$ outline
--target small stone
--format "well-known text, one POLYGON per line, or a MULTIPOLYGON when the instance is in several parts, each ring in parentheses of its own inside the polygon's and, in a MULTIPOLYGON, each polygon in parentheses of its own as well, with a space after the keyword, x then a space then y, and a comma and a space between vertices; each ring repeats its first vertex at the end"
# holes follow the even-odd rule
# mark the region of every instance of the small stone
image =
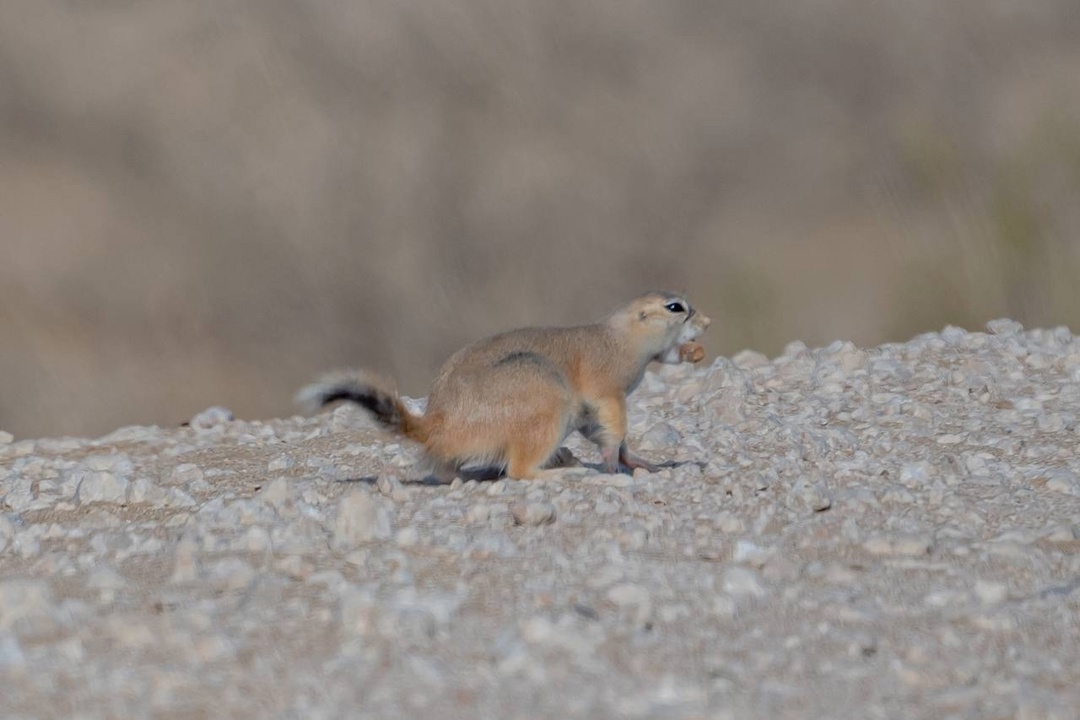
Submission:
POLYGON ((165 504, 167 494, 165 490, 148 479, 143 477, 138 477, 132 483, 128 495, 128 502, 135 504, 144 504, 161 505, 165 504))
POLYGON ((854 584, 857 580, 858 576, 851 568, 839 563, 829 563, 824 569, 822 578, 827 582, 839 585, 845 585, 854 584))
POLYGON ((36 452, 38 448, 38 443, 33 440, 23 440, 12 443, 10 446, 5 446, 4 450, 4 454, 8 456, 17 458, 29 456, 36 452))
POLYGON ((551 647, 564 649, 583 657, 587 656, 594 651, 597 644, 597 639, 595 635, 583 632, 579 623, 588 621, 569 622, 569 615, 565 615, 556 623, 546 617, 538 616, 525 621, 521 628, 521 636, 523 640, 531 645, 551 647))
POLYGON ((1045 432, 1054 433, 1063 431, 1066 426, 1064 418, 1058 413, 1041 414, 1037 418, 1037 426, 1040 431, 1045 432))
POLYGON ((196 581, 199 576, 199 564, 197 556, 198 544, 194 537, 184 536, 177 544, 174 556, 173 572, 169 582, 176 583, 186 583, 196 581))
POLYGON ((833 359, 846 374, 862 368, 866 365, 869 359, 869 353, 864 350, 860 349, 851 342, 843 342, 833 355, 833 359))
POLYGON ((92 589, 114 591, 124 588, 128 583, 116 570, 107 565, 100 565, 91 571, 86 582, 86 586, 92 589))
POLYGON ((199 638, 193 645, 193 657, 200 663, 208 663, 225 659, 232 658, 236 652, 235 644, 226 637, 221 635, 212 635, 199 638))
POLYGON ((761 597, 767 595, 767 590, 759 578, 759 574, 752 569, 736 566, 730 566, 723 572, 722 589, 730 595, 741 597, 761 597))
POLYGON ((1009 633, 1017 628, 1018 624, 1016 619, 1013 615, 998 608, 998 609, 979 612, 972 614, 970 618, 971 623, 977 628, 993 632, 1009 633))
POLYGON ((961 343, 968 333, 962 328, 949 325, 944 328, 940 334, 941 338, 951 345, 956 345, 961 343))
POLYGON ((878 650, 878 639, 869 633, 859 632, 848 642, 847 649, 848 656, 854 657, 869 658, 874 656, 878 650))
POLYGON ((832 506, 832 498, 824 481, 816 481, 806 478, 799 478, 791 489, 789 495, 796 503, 804 506, 813 512, 821 512, 828 509, 832 506))
POLYGON ((408 586, 397 592, 389 601, 389 608, 395 617, 390 620, 396 631, 403 631, 408 634, 418 633, 428 637, 440 628, 445 628, 453 619, 462 605, 463 597, 455 593, 437 592, 420 593, 414 586, 408 586))
MULTIPOLYGON (((1059 692, 1055 690, 1041 690, 1028 687, 1017 691, 1016 703, 1015 720, 1075 720, 1077 716, 1077 705, 1075 696, 1068 692, 1059 692)), ((973 701, 982 700, 982 692, 974 696, 973 701)), ((972 707, 975 702, 970 702, 965 707, 972 707)))
POLYGON ((14 440, 14 436, 10 432, 4 431, 0 431, 0 445, 7 445, 11 444, 14 440))
POLYGON ((342 627, 347 633, 363 636, 368 634, 373 630, 375 621, 379 608, 379 604, 375 595, 370 589, 348 586, 340 591, 339 616, 342 627))
POLYGON ((117 429, 98 440, 99 443, 108 444, 116 443, 149 442, 153 440, 160 432, 160 428, 153 426, 125 426, 117 429))
POLYGON ((0 583, 0 632, 9 631, 33 633, 46 631, 55 625, 55 621, 51 613, 52 599, 48 584, 41 580, 10 580, 0 583))
MULTIPOLYGON (((1070 525, 1061 525, 1050 530, 1044 537, 1046 541, 1054 543, 1071 543, 1080 540, 1080 526, 1070 525)), ((0 536, 2 536, 2 530, 0 530, 0 536)))
POLYGON ((5 634, 0 637, 0 668, 12 668, 24 666, 27 662, 17 638, 11 634, 5 634))
POLYGON ((977 599, 984 605, 997 605, 1005 601, 1008 596, 1008 589, 1005 584, 978 580, 973 587, 973 591, 977 599))
POLYGON ((394 538, 395 543, 402 547, 409 547, 417 545, 419 541, 419 531, 414 527, 408 526, 400 529, 395 533, 394 538))
POLYGON ((375 500, 371 494, 362 490, 353 490, 342 499, 339 503, 334 523, 334 544, 339 548, 354 548, 358 543, 389 539, 392 535, 392 524, 389 510, 375 500))
POLYGON ((1028 415, 1037 415, 1044 412, 1044 403, 1035 398, 1020 397, 1013 400, 1013 408, 1028 415))
POLYGON ((894 556, 917 557, 923 556, 929 553, 933 543, 930 537, 919 534, 892 536, 882 535, 871 538, 863 543, 863 549, 872 554, 882 556, 894 556))
POLYGON ((313 564, 302 556, 293 554, 295 555, 288 555, 275 563, 275 569, 290 578, 297 580, 306 580, 314 572, 315 568, 313 564))
POLYGON ((680 603, 675 604, 667 604, 660 607, 657 611, 657 616, 661 622, 668 624, 678 621, 679 619, 689 617, 691 613, 690 609, 687 605, 680 603))
POLYGON ((322 585, 326 586, 327 590, 335 594, 339 594, 342 589, 348 584, 343 575, 336 570, 324 570, 316 573, 309 576, 306 581, 312 585, 322 585))
POLYGON ((644 451, 660 450, 678 447, 683 436, 670 424, 661 422, 656 424, 646 432, 642 436, 638 444, 640 449, 644 451))
POLYGON ((221 590, 239 590, 247 587, 255 575, 254 569, 246 562, 236 557, 229 557, 218 561, 208 568, 208 574, 215 588, 221 590))
MULTIPOLYGON (((608 487, 619 488, 632 486, 637 483, 636 477, 620 473, 611 474, 605 473, 599 473, 584 479, 588 484, 608 487)), ((635 472, 642 469, 638 468, 635 472)))
POLYGON ((473 525, 482 524, 487 522, 491 513, 491 509, 488 504, 478 503, 471 506, 466 510, 465 517, 466 522, 473 525))
POLYGON ((745 349, 735 354, 730 360, 737 368, 745 370, 762 367, 769 364, 769 358, 760 352, 748 349, 745 349))
POLYGON ((111 472, 119 476, 126 478, 132 473, 134 466, 129 456, 119 453, 113 453, 105 455, 97 455, 86 458, 81 464, 84 468, 93 471, 104 471, 111 472))
POLYGON ((509 507, 516 525, 536 526, 554 523, 556 518, 556 510, 553 504, 541 502, 528 502, 524 503, 515 503, 509 507))
POLYGON ((639 522, 631 521, 621 525, 617 533, 616 537, 619 544, 626 548, 634 550, 641 550, 647 545, 650 534, 647 528, 639 522))
POLYGON ((268 472, 278 472, 288 470, 296 466, 296 459, 289 455, 281 455, 270 461, 267 466, 268 472))
POLYGON ((187 484, 203 480, 204 474, 200 467, 191 463, 183 463, 175 467, 171 474, 171 482, 178 484, 187 484))
POLYGON ((920 462, 904 464, 901 468, 899 474, 899 483, 909 489, 915 489, 924 487, 930 484, 933 473, 931 465, 927 462, 921 460, 920 462))
POLYGON ((446 669, 441 662, 433 658, 413 655, 408 657, 406 662, 410 679, 418 682, 423 686, 436 690, 443 690, 446 685, 446 669))
POLYGON ((381 475, 377 481, 377 488, 380 494, 384 496, 394 498, 395 494, 402 488, 401 483, 396 477, 385 475, 381 475))
POLYGON ((95 502, 116 503, 125 503, 130 484, 128 480, 106 471, 96 471, 85 474, 78 484, 76 491, 76 502, 83 504, 95 502))
POLYGON ((234 414, 227 408, 220 406, 213 406, 195 415, 187 424, 193 428, 201 430, 208 430, 234 420, 234 414))
POLYGON ((1023 327, 1021 323, 1013 320, 1003 318, 989 321, 986 325, 987 329, 992 333, 996 335, 1003 336, 1017 335, 1023 331, 1023 327))
POLYGON ((738 606, 736 600, 732 597, 724 595, 715 595, 709 607, 710 613, 725 620, 730 620, 734 619, 738 611, 738 606))
POLYGON ((272 548, 272 540, 270 534, 265 528, 257 526, 250 526, 241 538, 238 546, 240 550, 258 554, 269 552, 272 548))
POLYGON ((894 485, 885 489, 881 496, 881 501, 886 503, 907 504, 913 504, 916 500, 915 496, 908 490, 898 485, 894 485))
POLYGON ((640 585, 628 583, 620 583, 610 588, 606 594, 606 599, 621 610, 630 612, 632 620, 637 627, 646 627, 651 623, 653 612, 653 603, 648 589, 640 585))
POLYGON ((718 529, 725 535, 735 535, 746 531, 746 524, 743 519, 725 510, 720 513, 716 518, 715 523, 718 529))
POLYGON ((198 504, 189 494, 179 488, 171 487, 166 490, 166 497, 164 505, 169 508, 180 508, 193 507, 198 504))
POLYGON ((280 510, 292 499, 293 492, 289 481, 284 478, 276 478, 260 490, 256 497, 265 504, 280 510))
POLYGON ((18 515, 13 516, 5 514, 0 514, 0 551, 2 551, 11 540, 15 537, 18 527, 14 518, 18 518, 18 515))
POLYGON ((1074 473, 1066 469, 1058 468, 1049 469, 1043 473, 1043 478, 1045 482, 1045 487, 1049 490, 1054 491, 1073 496, 1080 496, 1080 478, 1074 473))
POLYGON ((733 553, 733 560, 738 563, 748 565, 755 568, 762 568, 773 555, 773 550, 764 548, 746 540, 739 540, 736 544, 733 553))

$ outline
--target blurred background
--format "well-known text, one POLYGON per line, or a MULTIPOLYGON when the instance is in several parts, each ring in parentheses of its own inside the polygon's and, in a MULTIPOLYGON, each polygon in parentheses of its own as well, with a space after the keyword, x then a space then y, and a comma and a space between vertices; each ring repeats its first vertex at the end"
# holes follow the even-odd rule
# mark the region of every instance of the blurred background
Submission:
POLYGON ((245 418, 291 415, 293 392, 316 374, 337 366, 365 365, 396 377, 407 394, 422 395, 442 359, 468 340, 514 326, 590 322, 644 289, 684 289, 715 321, 704 341, 714 356, 751 348, 773 355, 792 339, 819 346, 840 338, 871 346, 954 324, 977 331, 990 318, 1008 316, 1031 326, 1078 325, 1080 299, 1080 3, 1075 0, 758 0, 456 0, 408 4, 390 0, 7 1, 0 9, 0 427, 19 436, 98 435, 125 424, 177 424, 211 404, 224 404, 245 418))

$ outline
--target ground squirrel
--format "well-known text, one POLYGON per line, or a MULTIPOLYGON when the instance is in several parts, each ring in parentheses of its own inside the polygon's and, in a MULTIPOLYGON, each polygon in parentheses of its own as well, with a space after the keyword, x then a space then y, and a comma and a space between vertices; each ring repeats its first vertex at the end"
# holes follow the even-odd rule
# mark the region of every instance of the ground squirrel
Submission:
POLYGON ((617 473, 620 464, 655 472, 658 468, 628 451, 627 442, 626 396, 637 387, 649 362, 699 361, 703 352, 694 340, 711 323, 708 317, 694 310, 683 296, 672 292, 654 292, 636 298, 599 323, 567 328, 529 328, 510 331, 470 344, 450 357, 436 376, 424 415, 412 414, 389 384, 366 372, 333 373, 302 389, 296 398, 311 410, 339 400, 352 401, 367 409, 381 425, 423 445, 435 477, 447 482, 465 464, 502 468, 510 478, 531 479, 566 455, 559 450, 564 439, 576 429, 600 447, 604 472, 617 473))

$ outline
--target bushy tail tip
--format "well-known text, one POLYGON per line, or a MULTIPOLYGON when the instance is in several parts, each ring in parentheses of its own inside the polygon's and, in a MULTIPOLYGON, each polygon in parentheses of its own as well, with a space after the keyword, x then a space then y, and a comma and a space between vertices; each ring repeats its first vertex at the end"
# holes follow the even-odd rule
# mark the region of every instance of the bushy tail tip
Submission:
POLYGON ((339 371, 327 375, 301 389, 296 396, 296 401, 308 412, 314 412, 336 401, 343 400, 355 403, 366 409, 379 424, 390 430, 422 443, 426 438, 422 416, 415 415, 406 407, 390 384, 372 374, 353 371, 339 371))

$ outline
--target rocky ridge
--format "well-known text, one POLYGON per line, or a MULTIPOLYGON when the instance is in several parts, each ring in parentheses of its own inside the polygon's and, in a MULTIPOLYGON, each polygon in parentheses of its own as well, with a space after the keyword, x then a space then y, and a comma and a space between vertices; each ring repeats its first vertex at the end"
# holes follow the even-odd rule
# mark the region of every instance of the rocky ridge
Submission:
POLYGON ((0 440, 0 708, 5 716, 190 716, 397 717, 983 717, 1076 718, 1080 707, 1080 343, 1066 328, 1028 331, 1001 319, 978 334, 955 328, 868 350, 841 341, 817 350, 794 342, 775 360, 749 351, 706 367, 665 366, 649 374, 630 402, 631 442, 642 454, 668 464, 659 474, 600 475, 594 450, 574 440, 569 446, 585 464, 543 481, 461 481, 443 487, 416 481, 415 450, 373 430, 357 410, 345 406, 317 417, 245 422, 214 408, 182 428, 128 427, 98 439, 0 440))

